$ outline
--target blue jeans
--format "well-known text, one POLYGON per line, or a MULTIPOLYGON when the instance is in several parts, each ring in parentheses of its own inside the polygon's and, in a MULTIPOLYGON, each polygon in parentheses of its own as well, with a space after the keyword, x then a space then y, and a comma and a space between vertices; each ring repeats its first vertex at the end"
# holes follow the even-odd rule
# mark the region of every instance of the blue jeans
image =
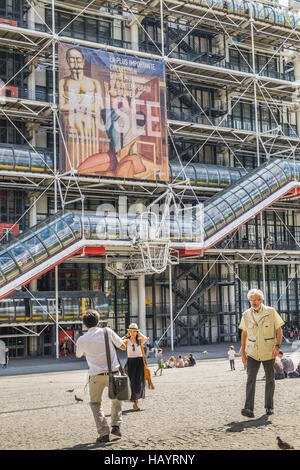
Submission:
POLYGON ((230 364, 231 370, 235 370, 235 363, 234 359, 230 359, 230 364))

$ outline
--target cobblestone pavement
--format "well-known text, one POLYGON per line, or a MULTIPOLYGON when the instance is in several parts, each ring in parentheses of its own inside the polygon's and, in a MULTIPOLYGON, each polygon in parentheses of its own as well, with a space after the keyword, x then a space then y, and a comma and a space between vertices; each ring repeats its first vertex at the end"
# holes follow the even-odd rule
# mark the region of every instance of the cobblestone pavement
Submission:
MULTIPOLYGON (((0 421, 0 450, 7 450, 55 450, 110 450, 200 450, 268 450, 277 449, 276 438, 277 434, 296 448, 300 450, 300 430, 299 426, 300 406, 300 379, 288 379, 276 381, 275 400, 275 415, 266 417, 264 407, 264 385, 262 365, 257 380, 255 418, 249 419, 242 416, 240 412, 244 402, 246 374, 239 356, 236 360, 236 371, 230 371, 229 362, 223 358, 198 361, 195 367, 172 370, 164 370, 162 376, 153 376, 154 390, 146 390, 146 398, 141 403, 141 411, 133 412, 131 403, 127 402, 123 403, 122 439, 113 437, 109 443, 95 445, 97 435, 90 408, 88 390, 84 388, 87 380, 87 370, 72 370, 0 377, 0 398, 1 402, 0 421), (75 402, 74 394, 83 399, 83 402, 75 402), (72 393, 66 391, 74 388, 72 393)), ((105 391, 104 398, 104 408, 109 420, 110 404, 105 391)), ((300 362, 300 352, 293 352, 294 363, 300 362)), ((152 375, 156 367, 150 364, 152 375)))

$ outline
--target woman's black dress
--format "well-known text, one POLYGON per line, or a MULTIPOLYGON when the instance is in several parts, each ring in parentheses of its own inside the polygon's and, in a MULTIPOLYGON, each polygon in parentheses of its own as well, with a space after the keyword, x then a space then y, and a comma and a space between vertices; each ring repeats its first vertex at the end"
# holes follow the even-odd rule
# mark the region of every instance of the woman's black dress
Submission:
POLYGON ((125 366, 125 370, 130 379, 131 389, 131 401, 137 400, 141 398, 145 398, 144 372, 144 364, 143 357, 135 357, 131 358, 129 357, 125 366))

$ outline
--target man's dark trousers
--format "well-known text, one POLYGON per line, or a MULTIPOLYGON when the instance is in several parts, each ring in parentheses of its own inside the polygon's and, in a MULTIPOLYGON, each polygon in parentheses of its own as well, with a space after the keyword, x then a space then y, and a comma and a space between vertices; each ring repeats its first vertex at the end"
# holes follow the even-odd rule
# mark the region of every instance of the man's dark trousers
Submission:
POLYGON ((265 374, 265 408, 274 408, 273 401, 275 386, 275 380, 274 365, 275 359, 265 361, 258 361, 249 356, 247 358, 247 376, 246 395, 245 408, 253 411, 254 409, 255 388, 256 384, 256 379, 257 375, 261 362, 262 362, 264 368, 265 374))

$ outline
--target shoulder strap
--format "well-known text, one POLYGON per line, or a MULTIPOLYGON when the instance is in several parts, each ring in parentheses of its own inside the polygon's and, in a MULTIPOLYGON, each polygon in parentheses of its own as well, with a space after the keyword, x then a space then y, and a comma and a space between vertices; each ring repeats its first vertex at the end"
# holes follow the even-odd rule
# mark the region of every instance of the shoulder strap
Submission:
POLYGON ((104 328, 105 345, 106 349, 106 353, 108 369, 109 373, 111 373, 111 362, 110 349, 108 339, 108 333, 106 328, 104 328))
MULTIPOLYGON (((108 334, 106 327, 104 329, 103 327, 105 339, 106 353, 107 356, 108 370, 110 374, 112 372, 111 365, 111 360, 109 343, 108 334)), ((113 344, 117 357, 119 363, 121 374, 124 375, 124 371, 119 358, 117 349, 116 349, 114 344, 113 344)))

